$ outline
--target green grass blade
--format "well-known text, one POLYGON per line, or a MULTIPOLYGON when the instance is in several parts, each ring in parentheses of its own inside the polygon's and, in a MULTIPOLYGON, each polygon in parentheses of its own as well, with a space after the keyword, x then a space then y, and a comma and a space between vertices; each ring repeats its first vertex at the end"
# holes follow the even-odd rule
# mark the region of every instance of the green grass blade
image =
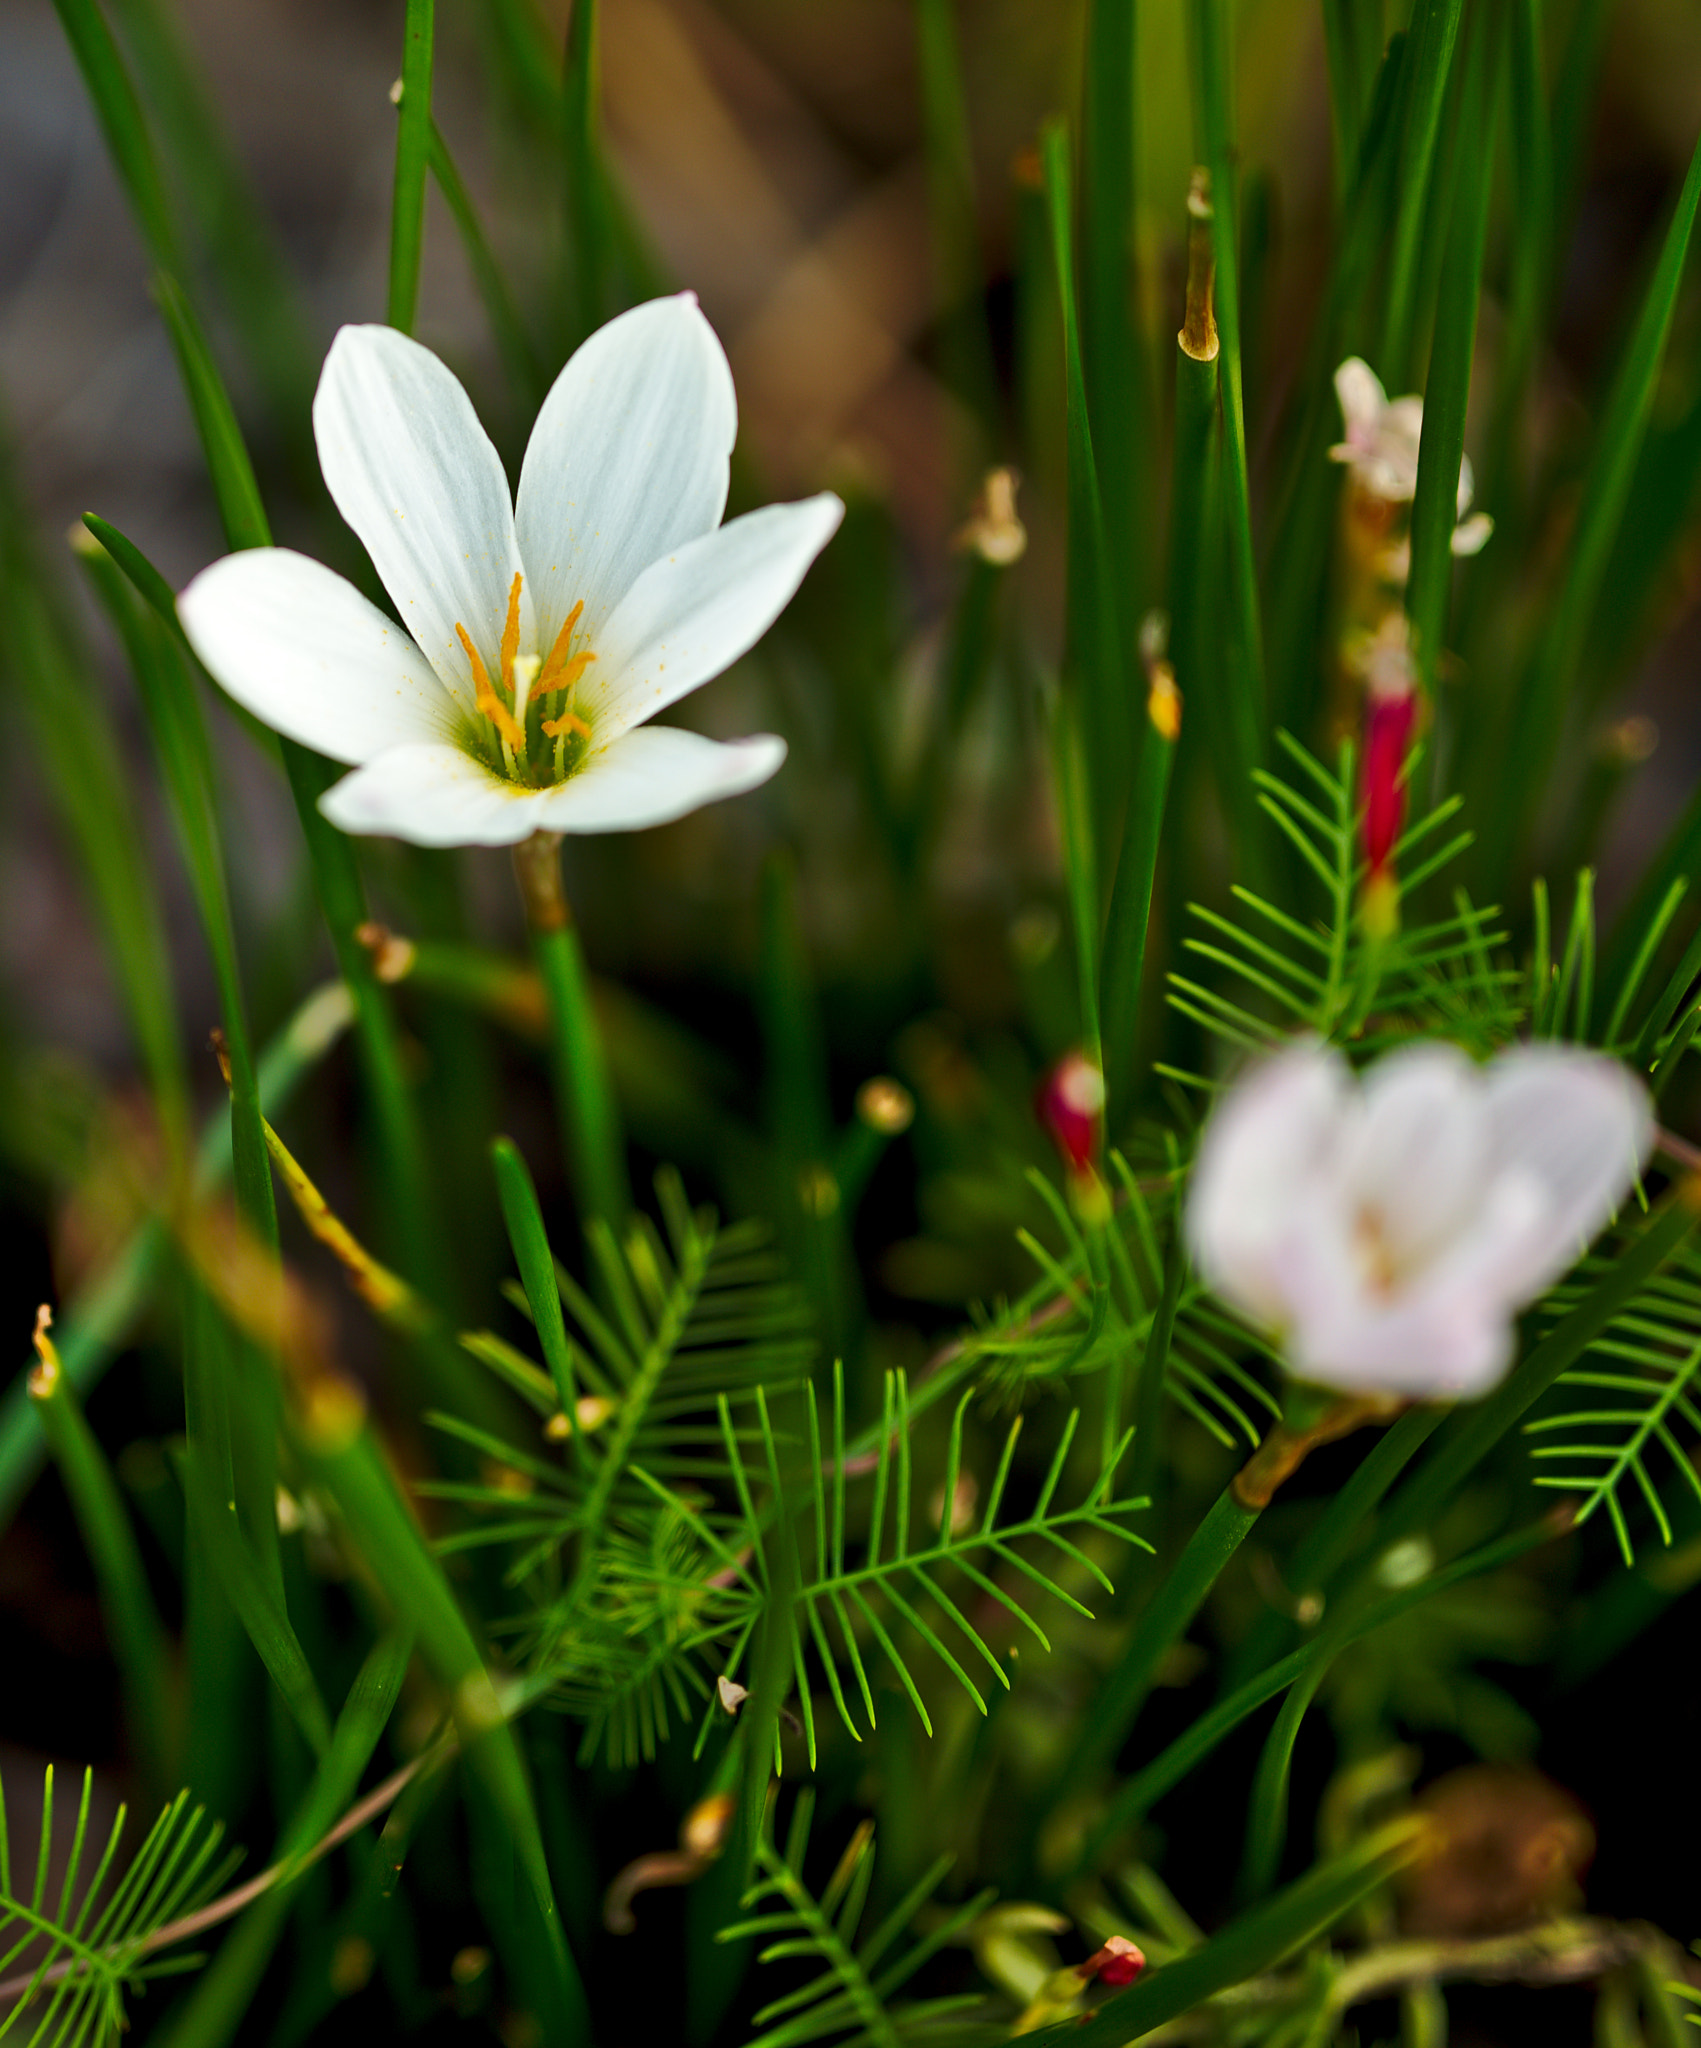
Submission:
POLYGON ((182 266, 181 246, 146 121, 124 62, 96 0, 55 0, 55 7, 101 125, 112 160, 154 264, 169 272, 182 266))
POLYGON ((1112 847, 1132 761, 1132 724, 1125 690, 1124 637, 1119 628, 1117 603, 1110 579, 1108 550, 1078 318, 1069 142, 1063 124, 1054 122, 1042 134, 1041 151, 1054 278, 1062 320, 1066 403, 1068 534, 1066 687, 1080 692, 1081 730, 1089 770, 1095 852, 1102 861, 1112 847))
POLYGON ((946 378, 973 414, 990 446, 999 440, 1000 404, 998 382, 984 305, 984 284, 969 116, 964 94, 954 0, 917 0, 917 27, 923 134, 928 169, 938 313, 941 320, 940 358, 946 378))
POLYGON ((500 266, 492 250, 472 200, 435 118, 429 132, 429 167, 458 230, 473 279, 482 301, 511 383, 525 408, 532 411, 542 402, 547 382, 534 344, 500 266))
POLYGON ((510 1139, 496 1138, 490 1148, 503 1216, 537 1333, 579 1460, 584 1460, 584 1444, 575 1419, 577 1380, 563 1316, 560 1292, 556 1284, 554 1262, 532 1177, 522 1154, 510 1139))
POLYGON ((1145 416, 1144 344, 1133 319, 1136 197, 1136 54, 1138 11, 1136 0, 1090 0, 1083 43, 1081 163, 1081 242, 1080 311, 1083 361, 1107 538, 1130 589, 1119 623, 1127 638, 1120 652, 1125 666, 1132 660, 1132 626, 1149 598, 1153 579, 1151 506, 1156 502, 1155 479, 1150 475, 1152 424, 1145 416))
MULTIPOLYGON (((286 1865, 312 1851, 350 1804, 393 1711, 411 1658, 411 1637, 399 1629, 379 1638, 356 1676, 311 1783, 279 1841, 272 1862, 286 1865)), ((159 2036, 167 2048, 219 2048, 235 2037, 283 1931, 301 1880, 285 1876, 244 1912, 184 2005, 159 2036)))
POLYGON ((1543 634, 1518 684, 1499 749, 1485 748, 1484 787, 1492 773, 1496 799, 1483 812, 1483 864, 1489 877, 1504 875, 1513 853, 1513 835, 1535 804, 1581 670, 1593 613, 1628 499, 1648 424, 1701 198, 1701 145, 1697 143, 1650 284, 1603 410, 1592 460, 1580 495, 1578 520, 1543 634))
POLYGON ((1433 695, 1445 632, 1452 563, 1451 542, 1456 520, 1456 488, 1460 472, 1494 173, 1500 70, 1487 16, 1481 16, 1472 35, 1459 111, 1454 207, 1441 279, 1424 409, 1416 489, 1411 518, 1411 566, 1406 602, 1422 682, 1433 695))
POLYGON ((1236 180, 1238 165, 1233 139, 1227 25, 1222 0, 1191 0, 1187 23, 1198 132, 1194 154, 1210 171, 1222 445, 1221 481, 1228 584, 1232 690, 1242 696, 1256 731, 1263 732, 1268 709, 1263 638, 1252 527, 1244 407, 1236 180))
POLYGON ((1415 364, 1415 306, 1421 244, 1444 107, 1463 11, 1463 0, 1428 0, 1412 30, 1416 60, 1410 83, 1398 182, 1399 197, 1385 289, 1385 310, 1378 366, 1390 391, 1405 389, 1415 364))
POLYGON ((392 202, 387 309, 387 324, 405 334, 411 334, 416 317, 423 244, 426 183, 433 125, 431 105, 436 0, 407 0, 392 202))
POLYGON ((163 269, 154 280, 154 294, 170 335, 185 390, 209 468, 228 543, 235 550, 271 545, 271 536, 253 467, 227 390, 198 317, 178 281, 163 269))

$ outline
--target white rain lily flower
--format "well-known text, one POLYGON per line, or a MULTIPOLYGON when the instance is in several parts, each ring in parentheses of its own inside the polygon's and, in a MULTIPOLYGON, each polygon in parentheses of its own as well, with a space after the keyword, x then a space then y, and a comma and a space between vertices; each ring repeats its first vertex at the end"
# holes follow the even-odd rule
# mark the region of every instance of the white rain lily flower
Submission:
POLYGON ((514 502, 499 458, 455 376, 423 346, 384 326, 343 327, 324 364, 312 414, 322 469, 336 506, 361 540, 403 623, 396 624, 330 569, 287 549, 252 550, 214 563, 182 593, 179 612, 197 654, 230 695, 275 729, 356 768, 321 799, 325 815, 347 832, 390 834, 427 845, 519 843, 533 834, 626 830, 662 823, 768 780, 787 751, 774 735, 726 743, 644 722, 727 668, 767 631, 838 524, 844 508, 832 494, 757 511, 722 525, 737 407, 727 357, 691 293, 639 305, 590 336, 547 394, 526 452, 514 502))
POLYGON ((1654 1127, 1648 1092, 1619 1062, 1596 1052, 1544 1042, 1507 1049, 1483 1067, 1449 1044, 1416 1044, 1385 1056, 1358 1079, 1338 1052, 1309 1041, 1271 1058, 1229 1089, 1207 1125, 1194 1169, 1185 1220, 1189 1250, 1204 1281, 1248 1318, 1280 1334, 1294 1376, 1342 1390, 1436 1400, 1479 1396, 1503 1378, 1513 1357, 1513 1316, 1567 1271, 1626 1195, 1651 1150, 1654 1127))
MULTIPOLYGON (((1344 360, 1335 373, 1335 385, 1345 424, 1346 439, 1329 450, 1332 459, 1350 466, 1356 482, 1368 495, 1389 505, 1409 504, 1415 495, 1423 415, 1423 399, 1413 394, 1389 401, 1380 380, 1361 358, 1344 360)), ((1466 518, 1473 494, 1474 480, 1468 457, 1462 457, 1456 499, 1457 524, 1452 537, 1452 552, 1461 557, 1478 553, 1492 533, 1493 521, 1481 512, 1466 518)), ((1396 563, 1401 579, 1409 567, 1409 550, 1403 567, 1396 563)))

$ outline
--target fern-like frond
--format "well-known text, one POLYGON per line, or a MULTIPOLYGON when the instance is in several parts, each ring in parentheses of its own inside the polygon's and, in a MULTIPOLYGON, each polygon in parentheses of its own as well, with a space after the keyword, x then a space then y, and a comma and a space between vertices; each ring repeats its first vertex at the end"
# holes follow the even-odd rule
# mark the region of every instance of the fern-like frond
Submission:
MULTIPOLYGON (((1560 1377, 1556 1411, 1542 1414, 1524 1426, 1539 1466, 1536 1485, 1578 1495, 1577 1522, 1606 1513, 1626 1565, 1635 1561, 1629 1506, 1638 1500, 1667 1547, 1674 1533, 1661 1488, 1684 1487, 1701 1499, 1701 1481, 1692 1458, 1701 1436, 1701 1256, 1686 1250, 1652 1280, 1591 1345, 1579 1363, 1560 1377)), ((1578 1291, 1576 1281, 1552 1296, 1550 1308, 1561 1313, 1578 1291)), ((1599 1254, 1581 1269, 1579 1281, 1602 1269, 1599 1254)))
POLYGON ((814 1799, 807 1788, 798 1795, 783 1854, 765 1831, 757 1849, 756 1880, 740 1903, 752 1916, 718 1932, 718 1941, 763 1940, 757 1959, 763 1964, 807 1961, 815 1971, 801 1986, 769 2002, 753 2016, 757 2031, 746 2048, 800 2048, 815 2041, 835 2041, 843 2048, 903 2048, 937 2031, 942 2021, 983 2004, 978 1993, 958 1994, 894 2006, 893 1998, 929 1960, 984 1911, 994 1895, 990 1890, 937 1918, 923 1938, 906 1944, 902 1938, 950 1869, 949 1856, 937 1861, 869 1932, 861 1928, 876 1864, 873 1823, 860 1824, 818 1898, 802 1877, 814 1799))
POLYGON ((126 2027, 125 1996, 137 1993, 149 1979, 195 1967, 199 1957, 163 1954, 173 1926, 195 1912, 220 1888, 238 1858, 218 1856, 223 1831, 182 1793, 160 1814, 128 1866, 121 1869, 118 1854, 127 1812, 121 1807, 98 1854, 90 1829, 92 1772, 85 1771, 69 1849, 57 1887, 49 1884, 53 1848, 54 1770, 45 1771, 39 1838, 35 1854, 14 1871, 4 1797, 0 1787, 0 2038, 72 2048, 116 2040, 126 2027))
POLYGON ((985 1712, 986 1674, 1007 1690, 1008 1671, 959 1603, 984 1595, 1049 1650, 1045 1632, 1011 1590, 1022 1581, 1089 1619, 1092 1613, 1057 1577, 1064 1565, 1111 1591, 1109 1577, 1078 1543, 1090 1534, 1149 1549, 1122 1521, 1146 1501, 1113 1497, 1114 1476, 1128 1441, 1125 1437, 1085 1497, 1069 1508, 1055 1502, 1078 1420, 1071 1412, 1035 1500, 1018 1519, 1000 1520, 1023 1420, 1012 1422, 978 1522, 962 1527, 954 1518, 969 1392, 957 1402, 947 1447, 937 1523, 917 1511, 911 1466, 911 1421, 906 1376, 889 1372, 865 1535, 857 1548, 849 1539, 842 1371, 836 1368, 825 1444, 813 1388, 804 1387, 809 1462, 804 1472, 785 1468, 763 1393, 755 1400, 765 1451, 761 1466, 747 1471, 724 1404, 721 1413, 738 1496, 737 1514, 696 1517, 697 1530, 722 1562, 721 1580, 746 1631, 757 1608, 784 1596, 779 1575, 769 1569, 769 1543, 783 1542, 791 1548, 789 1612, 790 1654, 812 1766, 817 1747, 808 1667, 817 1665, 843 1727, 858 1741, 863 1733, 853 1695, 870 1730, 876 1718, 869 1664, 884 1665, 898 1681, 929 1734, 933 1725, 901 1637, 912 1635, 985 1712))
MULTIPOLYGON (((490 1475, 484 1482, 434 1483, 423 1489, 470 1510, 469 1523, 446 1539, 445 1548, 513 1545, 512 1581, 526 1579, 576 1538, 589 1556, 619 1503, 645 1499, 632 1477, 633 1466, 680 1482, 724 1480, 723 1439, 713 1413, 717 1396, 746 1400, 755 1388, 791 1382, 807 1371, 813 1350, 807 1306, 770 1251, 766 1227, 754 1222, 722 1227, 708 1209, 691 1210, 676 1175, 664 1169, 656 1183, 667 1235, 641 1217, 619 1245, 606 1227, 592 1239, 602 1284, 600 1304, 557 1263, 557 1280, 571 1325, 566 1336, 577 1382, 587 1390, 571 1419, 560 1410, 553 1380, 540 1366, 499 1339, 481 1335, 468 1347, 532 1404, 563 1453, 510 1445, 451 1416, 433 1415, 434 1425, 478 1450, 490 1475)), ((529 1316, 525 1294, 515 1286, 510 1297, 529 1316)))
MULTIPOLYGON (((1451 916, 1407 926, 1391 937, 1367 937, 1355 912, 1363 876, 1352 750, 1344 747, 1337 769, 1330 771, 1287 733, 1278 738, 1301 782, 1258 771, 1259 804, 1298 859, 1317 910, 1309 923, 1245 887, 1234 887, 1235 915, 1190 904, 1194 927, 1182 948, 1198 969, 1170 974, 1170 1005, 1235 1053, 1258 1052, 1303 1029, 1326 1038, 1350 1034, 1356 1050, 1369 1053, 1422 1032, 1442 1033, 1485 1053, 1514 1034, 1524 1010, 1525 980, 1501 955, 1507 936, 1492 910, 1474 906, 1458 891, 1451 916)), ((1404 903, 1469 847, 1471 834, 1452 830, 1461 804, 1452 797, 1413 822, 1396 849, 1404 903)))

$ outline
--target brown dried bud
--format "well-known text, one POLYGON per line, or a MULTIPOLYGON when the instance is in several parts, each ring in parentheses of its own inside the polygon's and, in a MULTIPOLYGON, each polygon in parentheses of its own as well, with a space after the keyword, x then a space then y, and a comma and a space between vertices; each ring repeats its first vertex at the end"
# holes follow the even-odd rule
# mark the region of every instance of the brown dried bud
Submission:
POLYGON ((1429 1937, 1474 1937, 1511 1932, 1573 1905, 1579 1896, 1578 1880, 1594 1856, 1595 1830, 1585 1810, 1569 1792, 1530 1767, 1478 1764, 1447 1773, 1417 1798, 1416 1807, 1434 1823, 1435 1852, 1402 1875, 1401 1924, 1411 1934, 1429 1937))

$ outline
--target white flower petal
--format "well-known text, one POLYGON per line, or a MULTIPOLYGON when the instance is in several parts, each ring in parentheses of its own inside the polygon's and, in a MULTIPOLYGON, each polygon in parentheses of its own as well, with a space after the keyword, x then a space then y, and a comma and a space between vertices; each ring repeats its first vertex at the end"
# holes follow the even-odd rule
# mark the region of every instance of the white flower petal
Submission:
MULTIPOLYGON (((363 543, 401 618, 439 674, 469 712, 475 703, 471 669, 454 628, 462 623, 493 675, 513 577, 521 566, 503 465, 457 379, 433 354, 409 338, 381 325, 341 328, 324 365, 312 413, 324 479, 342 516, 363 543)), ((522 628, 529 627, 530 594, 522 592, 522 628)))
POLYGON ((1455 529, 1451 538, 1451 552, 1456 557, 1470 557, 1479 553, 1493 533, 1494 521, 1489 514, 1478 512, 1463 520, 1455 529))
POLYGON ((1297 1216, 1307 1216, 1318 1180, 1338 1143, 1353 1083, 1347 1064, 1334 1050, 1308 1043, 1283 1052, 1252 1071, 1225 1094, 1206 1127, 1193 1169, 1185 1219, 1190 1255, 1207 1284, 1242 1311, 1267 1324, 1282 1324, 1291 1312, 1283 1253, 1297 1216))
POLYGON ((1461 1049, 1447 1043, 1412 1044, 1380 1060, 1362 1078, 1359 1113, 1353 1118, 1341 1156, 1341 1179, 1347 1199, 1367 1218, 1373 1219, 1380 1244, 1398 1273, 1432 1259, 1459 1233, 1471 1228, 1493 1161, 1488 1150, 1482 1075, 1461 1049))
POLYGON ((359 764, 405 741, 443 741, 459 719, 458 707, 411 638, 348 582, 316 561, 284 549, 254 549, 217 561, 193 580, 178 600, 179 617, 200 660, 233 699, 274 729, 339 761, 359 764))
POLYGON ((1369 366, 1361 358, 1353 357, 1342 362, 1335 373, 1334 381, 1343 416, 1349 449, 1368 447, 1374 439, 1386 402, 1384 387, 1369 366))
POLYGON ((842 520, 843 506, 836 496, 826 493, 800 503, 767 506, 700 537, 646 568, 617 608, 596 645, 597 659, 578 684, 576 705, 600 740, 641 723, 724 670, 764 634, 794 594, 806 571, 842 520))
POLYGON ((1434 1289, 1383 1304, 1360 1298, 1349 1313, 1341 1313, 1324 1322, 1299 1324, 1289 1335, 1288 1360, 1294 1376, 1354 1393, 1383 1393, 1436 1401, 1475 1398, 1502 1380, 1512 1358, 1512 1320, 1504 1310, 1468 1294, 1434 1289))
POLYGON ((512 845, 547 827, 544 808, 553 791, 526 789, 500 778, 453 744, 407 744, 390 749, 336 784, 319 800, 322 813, 344 832, 392 836, 425 846, 512 845))
POLYGON ((640 829, 673 821, 711 802, 748 792, 770 779, 784 761, 787 744, 777 736, 763 735, 723 743, 677 728, 647 727, 625 733, 594 755, 567 781, 547 792, 538 822, 542 828, 568 834, 640 829))
POLYGON ((516 526, 536 609, 538 652, 546 656, 574 602, 586 606, 576 637, 592 646, 613 609, 649 564, 719 525, 726 501, 729 457, 736 435, 736 398, 725 353, 691 293, 634 307, 589 336, 565 366, 545 400, 525 454, 517 497, 516 526))
POLYGON ((1654 1118, 1647 1090, 1622 1063, 1603 1054, 1550 1042, 1508 1048, 1491 1063, 1485 1083, 1491 1154, 1498 1163, 1532 1173, 1546 1194, 1547 1206, 1541 1230, 1529 1248, 1525 1270, 1517 1283, 1523 1299, 1531 1298, 1569 1269, 1624 1199, 1653 1148, 1654 1118))

